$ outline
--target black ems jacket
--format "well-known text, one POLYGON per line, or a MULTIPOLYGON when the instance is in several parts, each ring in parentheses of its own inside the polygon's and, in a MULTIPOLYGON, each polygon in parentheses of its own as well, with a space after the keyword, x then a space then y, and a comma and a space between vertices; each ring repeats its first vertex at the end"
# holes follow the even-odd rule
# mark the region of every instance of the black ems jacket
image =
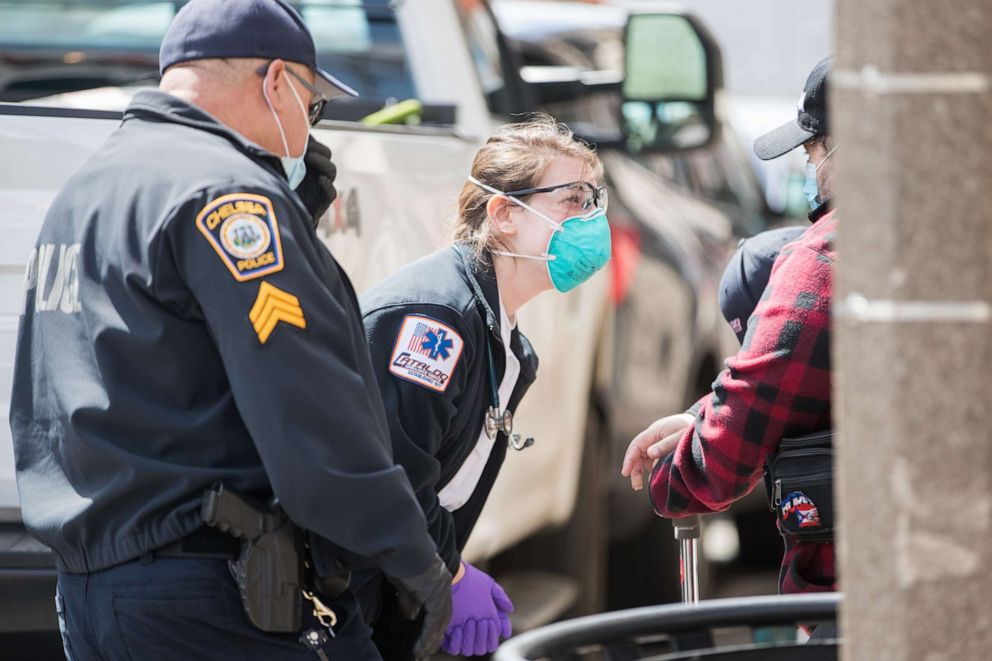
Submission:
POLYGON ((387 424, 351 284, 313 231, 306 209, 286 182, 278 159, 184 101, 155 90, 136 94, 120 127, 59 193, 46 216, 29 270, 16 354, 11 420, 23 517, 28 531, 53 549, 64 571, 89 572, 122 563, 185 536, 202 525, 199 510, 202 493, 217 482, 263 499, 274 494, 295 523, 401 578, 427 570, 436 552, 407 478, 392 461, 387 424))
MULTIPOLYGON (((487 337, 492 347, 498 385, 503 376, 507 354, 501 338, 497 281, 491 269, 477 264, 468 246, 456 245, 439 250, 395 272, 360 297, 375 375, 384 400, 395 461, 404 467, 427 518, 429 530, 453 576, 457 570, 462 550, 479 516, 506 455, 508 438, 500 432, 478 483, 467 502, 452 513, 441 507, 437 494, 457 472, 479 439, 489 402, 489 381, 486 347, 487 337)), ((538 361, 529 340, 516 329, 512 332, 510 349, 520 362, 520 372, 507 409, 514 411, 536 376, 538 361)))

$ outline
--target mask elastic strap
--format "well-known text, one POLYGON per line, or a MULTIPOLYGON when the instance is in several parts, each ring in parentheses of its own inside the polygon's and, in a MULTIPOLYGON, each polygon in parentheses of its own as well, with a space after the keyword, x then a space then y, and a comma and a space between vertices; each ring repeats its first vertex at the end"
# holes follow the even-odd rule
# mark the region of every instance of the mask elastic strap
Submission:
POLYGON ((488 185, 483 183, 474 177, 470 175, 468 181, 491 193, 505 197, 512 202, 532 212, 544 220, 552 226, 555 232, 559 232, 563 231, 562 224, 554 221, 542 212, 534 208, 516 197, 511 196, 488 185))
POLYGON ((818 171, 819 167, 828 160, 831 156, 836 150, 837 146, 833 147, 828 153, 814 168, 814 172, 818 171))
MULTIPOLYGON (((291 156, 286 137, 280 120, 270 100, 263 77, 263 97, 275 120, 285 152, 285 158, 299 158, 291 156)), ((287 79, 287 83, 294 95, 308 125, 309 132, 309 118, 304 108, 301 100, 293 85, 287 79)))
MULTIPOLYGON (((287 76, 287 82, 301 111, 301 114, 307 127, 308 135, 311 127, 309 116, 300 96, 292 82, 291 82, 287 76)), ((306 147, 304 147, 304 152, 305 154, 306 147)))
POLYGON ((288 145, 283 128, 278 116, 275 112, 270 100, 265 85, 263 78, 263 96, 275 120, 285 151, 286 157, 290 157, 288 145))
POLYGON ((539 256, 526 255, 498 250, 493 250, 492 253, 497 255, 537 261, 547 262, 550 261, 555 261, 556 257, 555 255, 546 254, 539 256))

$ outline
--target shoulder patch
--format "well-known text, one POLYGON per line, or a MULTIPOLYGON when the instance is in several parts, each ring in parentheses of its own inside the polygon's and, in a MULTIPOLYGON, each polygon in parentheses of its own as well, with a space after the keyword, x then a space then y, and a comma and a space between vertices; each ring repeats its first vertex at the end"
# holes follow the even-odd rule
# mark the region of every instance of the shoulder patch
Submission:
POLYGON ((260 195, 245 193, 223 195, 213 200, 200 211, 196 219, 197 228, 206 238, 236 280, 246 281, 274 273, 283 269, 284 264, 278 225, 273 206, 269 198, 260 195))
POLYGON ((464 344, 463 339, 453 328, 437 320, 421 315, 412 314, 405 317, 395 342, 389 365, 389 372, 400 378, 422 386, 434 391, 443 393, 446 389, 460 357, 464 344))

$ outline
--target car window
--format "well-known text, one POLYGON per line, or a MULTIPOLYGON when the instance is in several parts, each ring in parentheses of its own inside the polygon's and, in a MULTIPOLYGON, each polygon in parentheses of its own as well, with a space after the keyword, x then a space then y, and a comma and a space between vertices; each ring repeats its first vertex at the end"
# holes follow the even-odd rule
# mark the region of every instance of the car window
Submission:
POLYGON ((731 185, 726 172, 724 159, 720 158, 719 152, 722 147, 719 143, 715 143, 708 148, 690 151, 687 155, 690 177, 690 187, 705 197, 717 202, 734 205, 740 204, 737 193, 731 185))
POLYGON ((728 140, 721 140, 704 149, 693 150, 686 154, 689 187, 703 197, 721 206, 728 214, 735 227, 735 231, 742 236, 749 236, 763 230, 766 224, 760 197, 747 163, 736 158, 728 140))
MULTIPOLYGON (((21 100, 70 91, 156 79, 159 44, 181 3, 144 0, 0 0, 0 100, 21 100)), ((359 91, 363 99, 413 98, 417 96, 401 34, 389 0, 304 0, 290 2, 303 16, 315 39, 319 65, 359 91)))
POLYGON ((498 114, 506 112, 504 94, 506 84, 503 69, 497 26, 485 5, 479 0, 458 0, 457 5, 458 13, 474 66, 491 112, 498 114))
POLYGON ((645 152, 647 153, 631 154, 630 157, 639 162, 648 169, 672 183, 685 188, 691 188, 690 179, 691 175, 686 153, 682 152, 668 153, 645 152))
MULTIPOLYGON (((516 4, 496 5, 497 15, 508 36, 511 46, 519 52, 522 64, 528 66, 552 66, 571 67, 581 71, 618 72, 623 71, 623 22, 619 25, 597 22, 583 22, 572 29, 556 24, 552 27, 535 21, 529 10, 506 11, 516 4)), ((584 137, 604 139, 618 135, 621 131, 620 116, 620 91, 603 91, 564 101, 545 101, 539 108, 572 127, 584 137)))
POLYGON ((730 132, 729 128, 724 131, 716 156, 720 163, 726 178, 728 187, 732 190, 741 207, 751 214, 762 214, 766 210, 754 171, 738 135, 730 132))

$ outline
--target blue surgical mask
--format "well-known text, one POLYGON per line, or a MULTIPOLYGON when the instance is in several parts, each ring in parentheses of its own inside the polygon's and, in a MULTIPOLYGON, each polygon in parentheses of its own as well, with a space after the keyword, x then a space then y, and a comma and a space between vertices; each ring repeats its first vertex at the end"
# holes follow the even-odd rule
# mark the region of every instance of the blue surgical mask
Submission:
POLYGON ((288 183, 291 189, 295 190, 302 182, 306 175, 306 167, 303 156, 299 157, 280 157, 282 165, 287 177, 288 183))
MULTIPOLYGON (((587 215, 570 217, 559 223, 533 207, 514 197, 506 196, 514 203, 530 211, 552 226, 554 230, 550 238, 546 251, 541 256, 527 255, 505 251, 492 251, 499 255, 546 262, 550 280, 556 290, 563 293, 570 291, 590 278, 608 262, 611 256, 611 234, 606 212, 601 209, 595 209, 587 215)), ((502 195, 503 193, 470 177, 469 180, 487 191, 502 195)))
POLYGON ((805 179, 803 191, 807 198, 811 211, 815 211, 822 203, 819 196, 818 184, 816 174, 819 168, 835 152, 836 146, 828 152, 828 154, 816 165, 807 161, 805 168, 805 179))
MULTIPOLYGON (((280 157, 290 188, 295 190, 302 182, 306 174, 306 166, 304 160, 306 151, 304 147, 304 153, 297 157, 289 156, 289 148, 281 122, 270 101, 263 82, 263 96, 276 122, 284 148, 286 156, 280 157)), ((297 101, 309 131, 310 124, 307 112, 293 84, 287 81, 288 85, 297 101)))

